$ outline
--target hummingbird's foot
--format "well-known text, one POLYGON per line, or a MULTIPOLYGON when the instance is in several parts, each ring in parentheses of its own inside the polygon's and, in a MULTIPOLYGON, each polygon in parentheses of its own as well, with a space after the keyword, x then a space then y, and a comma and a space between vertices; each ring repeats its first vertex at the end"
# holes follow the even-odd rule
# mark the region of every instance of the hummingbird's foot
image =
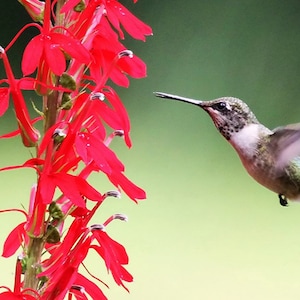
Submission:
POLYGON ((280 205, 285 207, 288 206, 288 202, 285 196, 281 194, 278 195, 279 199, 280 205))

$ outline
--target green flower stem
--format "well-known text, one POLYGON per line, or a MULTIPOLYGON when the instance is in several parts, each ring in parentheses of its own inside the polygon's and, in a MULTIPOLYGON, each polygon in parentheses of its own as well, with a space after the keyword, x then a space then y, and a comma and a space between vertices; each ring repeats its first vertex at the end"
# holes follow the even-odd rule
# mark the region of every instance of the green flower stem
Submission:
POLYGON ((48 129, 56 123, 57 114, 58 104, 58 93, 57 91, 53 91, 50 95, 45 96, 44 107, 45 122, 44 125, 44 133, 46 133, 48 129))
MULTIPOLYGON (((37 276, 41 271, 41 257, 44 250, 45 241, 45 237, 30 237, 30 241, 27 250, 27 261, 26 268, 24 276, 24 289, 32 289, 38 291, 40 280, 37 276)), ((44 97, 44 107, 43 109, 45 118, 44 125, 44 134, 51 127, 56 123, 59 103, 60 92, 53 90, 50 94, 44 97)), ((61 8, 65 2, 65 0, 58 0, 56 6, 56 17, 57 15, 56 24, 58 26, 62 25, 63 19, 60 15, 59 12, 61 8)), ((59 77, 56 75, 55 81, 55 85, 58 86, 59 81, 59 77)))
POLYGON ((45 243, 43 238, 30 238, 30 242, 28 247, 27 260, 26 269, 24 279, 24 289, 29 288, 37 291, 39 283, 39 278, 37 278, 37 275, 41 270, 40 266, 41 256, 44 246, 45 243))

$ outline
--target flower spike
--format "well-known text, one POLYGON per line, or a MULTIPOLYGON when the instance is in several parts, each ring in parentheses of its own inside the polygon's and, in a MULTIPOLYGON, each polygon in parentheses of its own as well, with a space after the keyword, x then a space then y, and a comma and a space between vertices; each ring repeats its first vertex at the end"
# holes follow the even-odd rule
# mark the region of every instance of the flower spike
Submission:
POLYGON ((101 209, 107 197, 121 198, 126 196, 136 202, 146 197, 146 193, 126 176, 125 167, 110 144, 115 137, 120 137, 129 149, 132 144, 130 136, 131 125, 125 106, 115 90, 111 87, 111 83, 127 88, 130 84, 129 77, 142 78, 146 76, 146 64, 120 42, 124 37, 123 29, 132 37, 144 41, 145 37, 152 34, 152 29, 133 15, 118 0, 18 0, 25 8, 34 22, 25 25, 8 44, 6 48, 0 47, 0 58, 3 62, 7 78, 0 79, 0 117, 8 110, 10 98, 14 107, 18 130, 1 135, 0 139, 21 135, 23 146, 34 147, 26 161, 14 165, 0 167, 0 171, 28 168, 35 173, 36 179, 30 190, 28 209, 0 209, 0 212, 21 212, 25 218, 22 222, 13 226, 3 245, 2 256, 9 257, 19 253, 15 271, 15 285, 13 290, 1 286, 0 299, 22 299, 26 300, 49 299, 61 300, 66 298, 108 300, 96 282, 108 288, 105 283, 90 272, 85 265, 86 258, 90 251, 95 251, 99 260, 103 261, 108 272, 113 278, 116 284, 128 290, 124 283, 133 281, 133 277, 125 268, 129 261, 125 247, 109 236, 109 224, 114 220, 128 221, 127 215, 117 213, 105 218, 103 223, 91 225, 97 211, 101 209), (26 45, 22 56, 21 67, 22 78, 15 78, 7 53, 27 28, 29 28, 33 27, 39 31, 26 45), (91 173, 102 173, 104 184, 114 185, 116 190, 105 190, 103 194, 98 189, 103 185, 90 182, 91 173), (31 119, 23 90, 35 91, 37 95, 32 102, 33 113, 37 113, 38 117, 31 119), (87 270, 87 277, 80 274, 81 266, 87 270), (35 127, 37 121, 43 121, 39 131, 35 127))

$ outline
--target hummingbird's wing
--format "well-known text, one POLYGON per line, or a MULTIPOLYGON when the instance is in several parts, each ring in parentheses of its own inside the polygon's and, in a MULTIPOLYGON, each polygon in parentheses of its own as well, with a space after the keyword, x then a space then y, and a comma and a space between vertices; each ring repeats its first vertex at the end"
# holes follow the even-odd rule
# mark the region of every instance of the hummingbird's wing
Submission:
POLYGON ((269 146, 271 151, 275 154, 276 168, 283 168, 288 165, 290 161, 296 158, 299 160, 300 154, 300 123, 296 123, 298 124, 293 124, 282 127, 275 128, 270 136, 269 146))

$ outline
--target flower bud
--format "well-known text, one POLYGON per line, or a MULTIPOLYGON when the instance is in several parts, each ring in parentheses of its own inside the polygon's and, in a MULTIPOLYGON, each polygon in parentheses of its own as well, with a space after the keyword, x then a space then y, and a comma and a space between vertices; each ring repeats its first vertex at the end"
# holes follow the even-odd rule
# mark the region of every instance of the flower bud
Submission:
POLYGON ((28 13, 33 20, 37 22, 43 23, 44 15, 44 9, 45 3, 41 1, 37 0, 18 0, 25 8, 28 13))
POLYGON ((62 86, 63 87, 71 90, 74 91, 76 90, 76 82, 73 77, 66 73, 63 73, 60 77, 59 82, 62 86))

